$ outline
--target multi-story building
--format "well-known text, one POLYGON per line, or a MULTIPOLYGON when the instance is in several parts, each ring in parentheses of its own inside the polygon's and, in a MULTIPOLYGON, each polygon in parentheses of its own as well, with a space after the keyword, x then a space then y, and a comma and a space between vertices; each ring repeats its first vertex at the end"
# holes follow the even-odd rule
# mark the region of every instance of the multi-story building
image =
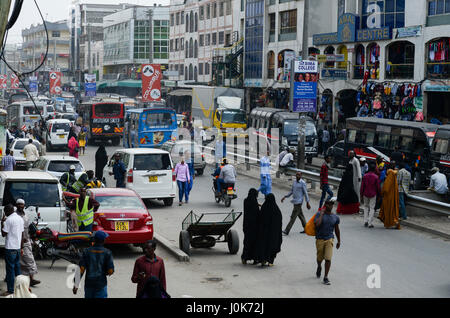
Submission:
POLYGON ((88 1, 80 0, 72 0, 72 5, 70 11, 70 32, 71 36, 70 51, 70 68, 73 73, 73 80, 82 82, 84 73, 92 73, 96 71, 100 74, 100 69, 93 66, 94 53, 96 58, 98 52, 93 52, 93 47, 98 47, 98 42, 103 42, 103 19, 105 16, 132 6, 133 5, 127 4, 112 5, 85 3, 88 1))
POLYGON ((170 76, 169 79, 178 81, 178 83, 189 82, 208 83, 218 85, 230 85, 242 78, 239 73, 239 67, 242 44, 241 38, 244 30, 244 0, 202 0, 198 1, 188 0, 172 0, 170 7, 170 57, 169 61, 170 71, 178 72, 178 76, 170 76), (230 76, 228 68, 232 60, 237 64, 233 67, 235 72, 230 76), (225 60, 228 55, 229 60, 225 60))
MULTIPOLYGON (((21 72, 25 69, 25 62, 24 64, 25 59, 22 48, 22 44, 5 44, 4 53, 3 51, 4 58, 9 65, 11 67, 15 70, 21 72)), ((0 74, 7 74, 11 72, 9 68, 3 60, 0 60, 0 74)))
POLYGON ((22 46, 24 55, 24 71, 29 71, 33 70, 39 66, 43 60, 48 48, 47 58, 39 72, 47 72, 50 70, 59 70, 63 75, 63 82, 67 83, 69 72, 70 33, 67 20, 55 22, 45 22, 48 33, 48 47, 47 44, 47 35, 43 24, 33 25, 26 29, 22 30, 23 42, 22 46))
POLYGON ((163 70, 167 69, 169 62, 169 6, 154 6, 137 6, 120 11, 104 17, 103 27, 104 29, 104 48, 103 64, 105 73, 103 79, 110 79, 136 78, 142 64, 150 63, 161 64, 163 70), (150 48, 150 40, 152 44, 150 48))

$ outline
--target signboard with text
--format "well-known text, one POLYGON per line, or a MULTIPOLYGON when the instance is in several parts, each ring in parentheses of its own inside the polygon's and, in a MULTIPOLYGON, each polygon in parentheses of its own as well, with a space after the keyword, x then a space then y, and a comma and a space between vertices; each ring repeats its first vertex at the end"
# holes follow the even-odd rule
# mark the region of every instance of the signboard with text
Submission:
POLYGON ((62 91, 61 86, 61 76, 62 78, 61 72, 58 72, 52 71, 49 73, 50 83, 50 94, 53 95, 60 95, 62 91))
POLYGON ((10 77, 10 88, 13 89, 18 89, 19 87, 19 80, 17 76, 13 73, 12 73, 10 77))
POLYGON ((294 61, 294 72, 293 86, 291 88, 293 87, 292 112, 316 112, 317 104, 317 85, 318 63, 317 61, 294 61))
POLYGON ((30 95, 35 96, 39 95, 38 94, 38 78, 36 76, 32 76, 30 77, 29 78, 29 89, 30 95))
POLYGON ((96 74, 85 74, 85 96, 91 96, 89 97, 96 96, 96 74))
POLYGON ((143 64, 142 67, 142 101, 161 101, 161 77, 162 79, 161 66, 158 64, 143 64))

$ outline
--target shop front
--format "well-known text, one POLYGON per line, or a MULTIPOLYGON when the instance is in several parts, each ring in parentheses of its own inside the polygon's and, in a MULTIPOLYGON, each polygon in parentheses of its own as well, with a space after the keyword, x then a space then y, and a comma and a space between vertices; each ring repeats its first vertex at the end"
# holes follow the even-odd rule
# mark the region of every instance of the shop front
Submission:
POLYGON ((450 123, 450 80, 444 81, 432 81, 428 80, 424 82, 424 93, 426 102, 427 120, 432 123, 442 124, 446 124, 450 123))

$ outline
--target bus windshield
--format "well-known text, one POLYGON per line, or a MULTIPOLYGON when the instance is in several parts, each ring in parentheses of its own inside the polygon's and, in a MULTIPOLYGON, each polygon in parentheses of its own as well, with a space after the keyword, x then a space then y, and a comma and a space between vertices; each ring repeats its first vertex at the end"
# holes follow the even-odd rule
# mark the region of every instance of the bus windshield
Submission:
POLYGON ((222 123, 240 123, 244 124, 246 123, 246 119, 245 112, 244 112, 240 110, 233 111, 231 110, 227 110, 222 112, 222 123))
POLYGON ((174 125, 173 124, 172 114, 168 112, 147 112, 146 121, 145 119, 145 124, 147 128, 170 128, 174 125))
POLYGON ((107 117, 105 118, 119 117, 121 113, 122 109, 122 104, 95 104, 94 106, 93 104, 94 112, 94 116, 97 117, 107 117))

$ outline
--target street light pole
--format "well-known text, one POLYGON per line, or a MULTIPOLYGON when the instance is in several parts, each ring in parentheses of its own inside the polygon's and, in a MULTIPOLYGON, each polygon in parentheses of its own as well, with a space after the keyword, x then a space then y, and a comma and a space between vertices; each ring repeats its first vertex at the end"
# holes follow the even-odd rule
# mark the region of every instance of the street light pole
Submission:
POLYGON ((91 39, 92 27, 90 23, 88 25, 88 72, 90 75, 91 71, 91 39))
POLYGON ((147 11, 149 18, 149 63, 152 64, 153 62, 153 10, 149 10, 147 11))

